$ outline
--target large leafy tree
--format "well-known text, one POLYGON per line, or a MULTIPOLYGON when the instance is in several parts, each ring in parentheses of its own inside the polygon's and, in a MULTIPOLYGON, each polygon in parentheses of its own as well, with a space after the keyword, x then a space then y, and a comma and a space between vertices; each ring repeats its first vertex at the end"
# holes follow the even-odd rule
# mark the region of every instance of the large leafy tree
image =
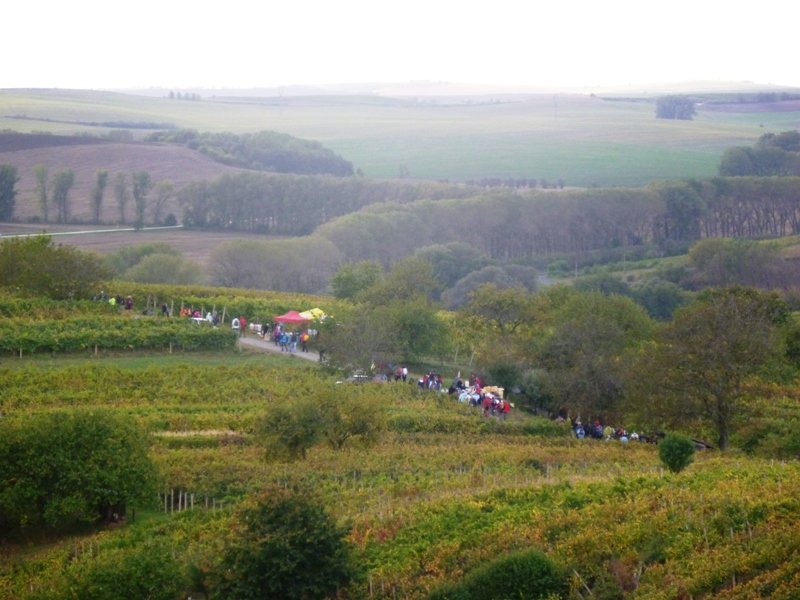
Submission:
POLYGON ((267 414, 257 421, 256 429, 267 447, 267 459, 294 460, 305 458, 308 450, 323 440, 334 450, 340 450, 348 443, 356 442, 366 446, 372 444, 386 428, 386 407, 364 387, 343 385, 305 390, 301 396, 291 402, 271 407, 267 414))
POLYGON ((358 294, 372 286, 380 279, 383 274, 383 269, 377 261, 369 261, 365 260, 354 263, 347 263, 341 266, 331 279, 331 286, 333 294, 336 298, 353 300, 358 294))
POLYGON ((96 181, 92 191, 92 208, 93 220, 96 224, 101 222, 102 206, 106 187, 107 187, 109 174, 107 170, 98 170, 96 174, 96 181))
POLYGON ((709 238, 696 243, 689 251, 689 260, 692 270, 687 282, 695 288, 715 286, 743 285, 766 289, 786 288, 791 286, 797 279, 797 270, 792 261, 788 261, 783 258, 780 247, 774 243, 766 243, 752 240, 736 239, 709 238))
POLYGON ((391 343, 392 359, 407 362, 416 362, 432 354, 438 354, 447 346, 448 333, 446 325, 437 315, 435 307, 425 299, 421 297, 405 301, 395 301, 373 309, 372 323, 381 323, 391 343))
POLYGON ((700 237, 700 224, 706 210, 704 201, 698 190, 697 182, 669 182, 655 187, 663 200, 665 213, 662 222, 663 230, 662 234, 665 239, 693 240, 700 237))
POLYGON ((124 276, 126 280, 148 283, 156 283, 186 285, 202 283, 204 278, 202 268, 196 263, 173 253, 157 253, 146 256, 134 266, 127 270, 124 276))
POLYGON ((242 503, 234 521, 234 530, 218 569, 211 573, 210 584, 211 598, 241 600, 268 598, 282 598, 288 600, 303 600, 334 597, 337 590, 345 586, 358 575, 351 549, 346 540, 347 528, 337 524, 321 503, 308 493, 274 488, 242 503))
POLYGON ((165 206, 175 195, 175 186, 171 181, 163 180, 155 184, 154 191, 154 197, 152 203, 152 215, 153 223, 157 225, 161 223, 162 217, 161 213, 165 206))
POLYGON ((452 242, 445 244, 437 244, 421 248, 415 252, 415 255, 430 262, 433 268, 434 276, 445 289, 454 285, 457 281, 470 273, 486 266, 491 262, 489 258, 473 246, 464 242, 452 242))
POLYGON ((113 190, 115 199, 116 199, 120 215, 120 224, 126 224, 126 209, 130 196, 130 192, 128 186, 126 174, 122 172, 117 172, 115 176, 113 190))
POLYGON ((440 288, 439 284, 434 276, 432 264, 424 259, 412 256, 396 263, 384 277, 358 295, 357 300, 376 306, 385 304, 395 301, 410 301, 421 297, 426 298, 432 298, 440 288))
POLYGON ((731 287, 704 291, 695 302, 676 312, 674 320, 660 332, 655 343, 647 346, 640 356, 628 387, 628 403, 640 421, 662 426, 677 426, 715 431, 720 449, 726 450, 734 423, 747 415, 747 382, 781 357, 780 328, 787 320, 787 307, 776 294, 760 292, 749 288, 731 287))
POLYGON ((41 164, 34 166, 34 176, 36 184, 35 189, 35 194, 39 205, 42 211, 42 220, 46 223, 48 222, 49 214, 49 198, 48 175, 48 170, 46 166, 41 164))
POLYGON ((695 103, 691 98, 684 96, 671 95, 667 96, 659 97, 656 102, 656 114, 657 118, 666 119, 691 120, 696 113, 695 103))
POLYGON ((69 193, 74 183, 75 179, 74 172, 70 169, 64 169, 53 174, 51 181, 51 185, 52 203, 55 207, 57 211, 57 222, 62 223, 68 222, 70 215, 70 204, 69 193))
POLYGON ((624 388, 623 384, 626 365, 624 359, 626 353, 650 337, 654 325, 644 310, 630 298, 616 295, 607 296, 598 292, 569 294, 563 303, 544 318, 550 322, 549 334, 538 354, 541 371, 538 381, 544 393, 555 401, 555 408, 566 409, 585 418, 618 414, 624 388))
POLYGON ((137 229, 143 227, 145 219, 148 197, 153 185, 152 179, 149 173, 145 171, 134 172, 132 177, 133 183, 133 187, 132 191, 134 200, 136 219, 135 221, 137 229))
POLYGON ((321 330, 318 344, 331 365, 347 370, 354 369, 368 369, 373 365, 394 363, 399 361, 412 362, 440 351, 448 338, 447 326, 438 316, 433 305, 420 296, 414 299, 393 301, 379 306, 361 305, 353 311, 338 313, 335 320, 329 320, 321 330))
POLYGON ((34 295, 42 295, 56 299, 89 298, 96 292, 99 284, 110 276, 110 271, 98 255, 71 247, 52 244, 50 236, 37 236, 28 238, 11 238, 0 243, 0 287, 8 289, 13 292, 34 295))
POLYGON ((442 294, 442 300, 446 307, 453 309, 457 309, 466 305, 474 291, 485 285, 493 285, 496 289, 513 288, 521 288, 526 292, 535 292, 537 288, 537 273, 535 269, 519 265, 508 265, 504 267, 490 265, 471 272, 459 280, 442 294))
POLYGON ((16 197, 16 185, 19 180, 16 168, 11 165, 0 165, 0 220, 6 221, 10 219, 13 215, 16 197))
POLYGON ((134 502, 147 503, 155 490, 156 470, 149 456, 147 439, 133 422, 126 418, 102 411, 74 410, 76 411, 28 414, 24 418, 7 418, 0 421, 0 522, 12 525, 42 525, 58 527, 80 522, 91 522, 111 518, 114 513, 124 515, 126 506, 134 502))
POLYGON ((522 287, 509 287, 500 289, 493 283, 488 283, 480 286, 470 294, 470 299, 463 312, 467 315, 483 318, 492 324, 502 336, 513 334, 521 325, 533 322, 535 309, 534 296, 522 287))

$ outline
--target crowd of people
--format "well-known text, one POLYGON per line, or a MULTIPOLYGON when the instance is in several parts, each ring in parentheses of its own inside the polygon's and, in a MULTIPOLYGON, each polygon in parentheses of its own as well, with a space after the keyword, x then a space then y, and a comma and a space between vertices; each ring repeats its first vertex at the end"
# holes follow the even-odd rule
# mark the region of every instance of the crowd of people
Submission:
POLYGON ((629 433, 625 428, 612 426, 609 424, 604 425, 597 419, 593 423, 585 425, 584 425, 579 418, 572 420, 571 426, 574 436, 579 439, 584 439, 588 438, 609 441, 615 440, 624 443, 631 441, 649 441, 649 438, 642 436, 635 431, 629 433))
POLYGON ((265 340, 271 338, 274 344, 280 347, 281 352, 297 353, 299 343, 301 352, 308 352, 308 343, 312 334, 307 330, 300 331, 292 330, 288 330, 279 323, 276 323, 272 328, 268 327, 261 333, 265 340))
POLYGON ((505 420, 508 416, 513 405, 504 397, 504 389, 496 386, 485 386, 477 374, 472 373, 465 383, 459 373, 447 392, 457 397, 459 402, 481 408, 483 415, 487 417, 492 416, 505 420))
POLYGON ((118 306, 126 310, 133 310, 134 306, 134 302, 132 296, 123 297, 121 294, 109 295, 102 289, 99 294, 94 296, 93 300, 107 303, 112 306, 118 306))

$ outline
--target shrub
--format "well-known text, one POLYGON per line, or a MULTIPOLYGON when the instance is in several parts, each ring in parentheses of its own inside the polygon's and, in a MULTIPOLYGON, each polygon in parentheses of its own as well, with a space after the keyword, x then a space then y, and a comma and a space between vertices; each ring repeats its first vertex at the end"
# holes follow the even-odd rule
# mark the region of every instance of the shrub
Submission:
POLYGON ((153 600, 177 600, 183 597, 186 583, 186 578, 174 556, 174 551, 165 545, 148 543, 135 549, 123 549, 104 551, 98 558, 79 561, 66 572, 67 587, 58 595, 62 598, 80 600, 116 600, 124 598, 145 598, 153 600))
POLYGON ((510 554, 485 564, 468 573, 460 585, 447 584, 433 592, 429 597, 439 600, 478 600, 515 599, 535 600, 563 596, 567 590, 567 576, 543 553, 535 548, 510 554))
POLYGON ((298 493, 278 488, 274 488, 244 503, 237 516, 233 541, 226 550, 219 569, 212 577, 217 580, 210 584, 211 598, 232 599, 279 598, 288 600, 330 597, 340 588, 351 582, 358 573, 351 556, 350 548, 346 541, 347 528, 338 526, 322 505, 305 493, 298 493))
POLYGON ((672 472, 676 473, 681 471, 685 468, 692 462, 694 453, 694 443, 688 438, 678 434, 668 434, 663 441, 659 443, 659 457, 664 465, 672 472))
POLYGON ((374 443, 386 428, 385 408, 379 399, 371 397, 370 390, 355 386, 342 385, 331 388, 323 387, 306 391, 303 396, 291 402, 275 406, 256 425, 256 430, 266 442, 268 457, 293 460, 305 458, 308 450, 320 441, 325 441, 335 451, 355 441, 367 446, 374 443))
POLYGON ((124 515, 126 506, 133 502, 146 503, 153 494, 156 472, 148 452, 148 439, 131 420, 104 411, 75 410, 45 414, 26 414, 24 419, 3 419, 0 423, 0 524, 62 526, 83 522, 92 522, 124 515))

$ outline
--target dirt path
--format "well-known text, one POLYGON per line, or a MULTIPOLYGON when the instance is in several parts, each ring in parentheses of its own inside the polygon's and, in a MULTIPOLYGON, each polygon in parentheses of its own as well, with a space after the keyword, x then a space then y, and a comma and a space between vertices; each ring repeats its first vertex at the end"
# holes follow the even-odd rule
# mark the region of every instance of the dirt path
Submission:
MULTIPOLYGON (((280 347, 269 341, 265 341, 261 338, 255 336, 239 337, 239 342, 240 346, 244 346, 266 352, 281 353, 280 347)), ((319 362, 319 354, 313 351, 303 352, 299 350, 290 355, 294 357, 310 361, 319 362)))

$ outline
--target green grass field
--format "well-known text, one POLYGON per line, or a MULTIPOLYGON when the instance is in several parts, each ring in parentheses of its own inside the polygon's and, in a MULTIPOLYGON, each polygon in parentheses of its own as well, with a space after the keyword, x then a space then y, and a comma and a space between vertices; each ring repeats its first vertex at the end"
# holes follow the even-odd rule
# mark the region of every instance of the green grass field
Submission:
POLYGON ((39 91, 0 91, 0 129, 59 133, 108 132, 108 127, 81 124, 120 121, 162 123, 205 131, 229 131, 237 133, 272 130, 317 140, 347 158, 368 177, 395 178, 403 171, 413 178, 463 180, 487 177, 547 179, 551 183, 561 179, 569 186, 639 186, 658 179, 715 176, 721 154, 728 146, 752 144, 761 134, 798 128, 800 111, 770 112, 768 104, 762 112, 724 111, 701 107, 694 121, 657 121, 652 101, 606 100, 591 96, 549 95, 522 97, 515 101, 438 104, 372 97, 329 97, 258 100, 205 98, 201 101, 184 101, 102 92, 39 91))

